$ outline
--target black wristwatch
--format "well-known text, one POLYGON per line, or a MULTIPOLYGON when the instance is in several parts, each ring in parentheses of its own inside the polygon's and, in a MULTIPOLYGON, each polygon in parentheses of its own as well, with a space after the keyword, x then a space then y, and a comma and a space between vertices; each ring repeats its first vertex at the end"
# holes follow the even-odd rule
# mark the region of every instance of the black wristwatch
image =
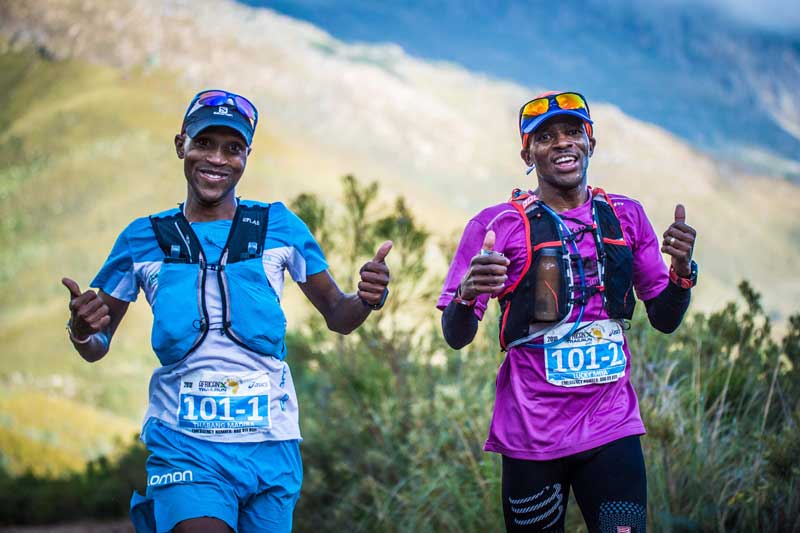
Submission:
POLYGON ((362 303, 367 307, 373 310, 379 310, 383 308, 387 299, 389 292, 388 286, 387 288, 385 288, 380 301, 378 304, 371 304, 362 298, 360 298, 362 303))
POLYGON ((672 266, 670 266, 669 275, 671 282, 683 289, 690 289, 696 285, 698 274, 698 265, 693 259, 690 264, 690 276, 687 278, 682 277, 677 274, 672 266))

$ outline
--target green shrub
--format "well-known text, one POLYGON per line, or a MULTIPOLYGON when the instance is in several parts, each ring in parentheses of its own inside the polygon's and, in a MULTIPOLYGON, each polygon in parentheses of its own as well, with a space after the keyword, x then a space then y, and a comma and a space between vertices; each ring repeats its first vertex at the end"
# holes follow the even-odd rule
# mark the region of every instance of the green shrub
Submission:
MULTIPOLYGON (((378 185, 363 186, 350 176, 343 179, 346 203, 338 212, 313 195, 298 196, 293 206, 324 245, 337 278, 347 287, 363 261, 371 257, 381 241, 390 237, 396 245, 387 259, 392 268, 391 296, 385 309, 373 315, 357 332, 347 337, 332 335, 316 313, 287 339, 296 386, 302 407, 304 486, 295 517, 296 531, 502 531, 499 456, 482 452, 494 399, 494 377, 503 356, 497 349, 496 310, 489 312, 475 341, 460 352, 448 349, 439 332, 439 313, 433 307, 445 271, 430 265, 430 234, 419 226, 401 198, 390 210, 374 204, 378 185)), ((640 305, 628 332, 634 380, 648 434, 643 440, 648 471, 649 519, 651 531, 799 531, 800 522, 800 314, 789 318, 787 333, 778 342, 754 289, 744 282, 740 286, 742 302, 731 302, 715 313, 692 313, 676 333, 667 337, 650 327, 640 305)), ((145 449, 137 442, 120 454, 92 462, 83 473, 60 478, 0 475, 0 524, 36 523, 126 515, 131 489, 144 484, 145 449)), ((584 530, 574 502, 568 517, 568 531, 584 530)))

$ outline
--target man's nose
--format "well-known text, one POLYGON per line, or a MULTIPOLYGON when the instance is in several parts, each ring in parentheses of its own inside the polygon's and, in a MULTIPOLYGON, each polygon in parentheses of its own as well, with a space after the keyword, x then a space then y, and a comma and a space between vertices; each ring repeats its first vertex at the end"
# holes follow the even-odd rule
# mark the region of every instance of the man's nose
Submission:
POLYGON ((564 132, 560 132, 556 134, 556 140, 555 145, 559 147, 564 146, 571 146, 574 144, 571 136, 564 132))
POLYGON ((224 152, 221 146, 217 148, 211 150, 207 153, 206 160, 210 163, 220 165, 225 164, 226 160, 224 152))

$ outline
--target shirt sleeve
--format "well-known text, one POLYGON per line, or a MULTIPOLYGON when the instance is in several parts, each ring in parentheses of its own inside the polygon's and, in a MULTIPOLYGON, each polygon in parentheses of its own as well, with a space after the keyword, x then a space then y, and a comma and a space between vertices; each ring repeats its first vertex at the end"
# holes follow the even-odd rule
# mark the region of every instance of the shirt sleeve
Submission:
POLYGON ((139 287, 134 269, 134 263, 127 237, 128 227, 118 237, 108 257, 100 270, 90 284, 91 287, 101 290, 114 298, 128 302, 136 301, 139 291, 139 287))
POLYGON ((327 269, 328 265, 323 252, 320 246, 304 222, 296 215, 287 209, 289 230, 292 237, 292 246, 296 252, 291 254, 286 265, 290 275, 295 282, 304 283, 308 276, 316 274, 327 269))
MULTIPOLYGON (((454 298, 461 281, 466 273, 473 257, 480 252, 487 230, 486 225, 473 218, 466 226, 450 266, 439 298, 437 302, 437 308, 444 309, 454 298)), ((482 319, 487 307, 490 295, 482 294, 477 297, 474 312, 478 319, 482 319)))
POLYGON ((639 299, 645 301, 654 298, 665 288, 669 281, 668 271, 660 250, 660 242, 649 220, 640 204, 636 203, 638 219, 635 225, 636 237, 632 249, 634 257, 634 271, 633 280, 636 293, 639 299))

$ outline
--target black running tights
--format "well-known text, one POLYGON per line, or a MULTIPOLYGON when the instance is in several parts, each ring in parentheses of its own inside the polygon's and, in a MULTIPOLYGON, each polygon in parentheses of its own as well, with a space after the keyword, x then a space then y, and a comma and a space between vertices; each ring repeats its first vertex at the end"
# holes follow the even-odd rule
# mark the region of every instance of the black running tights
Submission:
POLYGON ((590 533, 644 533, 646 526, 646 479, 644 463, 639 436, 630 436, 575 455, 548 461, 521 460, 503 456, 502 488, 503 508, 507 532, 563 532, 567 504, 571 487, 590 533))

